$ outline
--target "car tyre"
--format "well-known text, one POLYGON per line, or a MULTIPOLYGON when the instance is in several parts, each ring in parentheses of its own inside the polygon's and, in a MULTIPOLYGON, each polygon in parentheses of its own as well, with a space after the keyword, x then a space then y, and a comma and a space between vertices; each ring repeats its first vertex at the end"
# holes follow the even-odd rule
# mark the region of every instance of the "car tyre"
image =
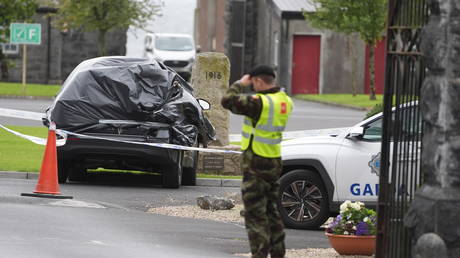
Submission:
POLYGON ((196 186, 197 172, 198 162, 199 156, 199 152, 197 151, 195 151, 193 155, 193 167, 184 167, 183 170, 182 181, 182 185, 191 186, 196 186))
POLYGON ((67 161, 62 160, 58 160, 58 182, 61 184, 65 184, 67 181, 69 173, 69 162, 67 161))
POLYGON ((179 154, 178 162, 175 164, 168 166, 166 166, 166 168, 163 172, 163 187, 166 188, 171 188, 175 189, 179 188, 182 182, 182 153, 181 151, 179 154))
POLYGON ((86 169, 81 161, 76 162, 75 160, 74 162, 70 163, 70 162, 68 171, 69 171, 68 179, 71 181, 85 181, 87 178, 87 173, 86 169))
POLYGON ((314 171, 302 169, 297 169, 284 174, 280 179, 280 189, 278 201, 278 206, 281 216, 286 227, 300 229, 317 229, 329 218, 329 205, 327 191, 320 176, 314 171))

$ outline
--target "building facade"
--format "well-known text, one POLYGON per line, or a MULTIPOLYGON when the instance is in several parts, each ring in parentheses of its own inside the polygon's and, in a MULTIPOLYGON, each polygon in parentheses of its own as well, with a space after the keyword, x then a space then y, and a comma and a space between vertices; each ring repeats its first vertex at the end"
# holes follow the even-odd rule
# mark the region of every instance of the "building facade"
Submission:
POLYGON ((224 46, 226 34, 225 25, 225 16, 226 0, 197 0, 197 3, 195 11, 195 18, 194 33, 195 43, 198 49, 203 52, 219 52, 223 53, 225 50, 225 46, 224 46))
MULTIPOLYGON (((198 0, 198 7, 196 11, 196 17, 200 17, 199 25, 195 24, 196 31, 212 22, 215 31, 224 31, 223 43, 216 41, 219 46, 224 46, 223 52, 229 56, 231 63, 231 81, 235 81, 257 64, 267 64, 275 67, 278 74, 278 83, 287 89, 290 94, 367 93, 369 85, 366 81, 368 60, 366 47, 362 40, 356 35, 349 36, 331 31, 315 29, 304 19, 303 12, 315 12, 314 6, 307 0, 219 0, 215 1, 205 0, 198 0), (209 9, 218 3, 221 7, 225 1, 224 14, 221 8, 209 9), (218 20, 225 21, 225 25, 220 24, 218 20)), ((378 49, 376 53, 377 93, 381 93, 383 89, 384 58, 379 58, 378 49)), ((206 33, 194 33, 198 45, 205 41, 206 33)), ((203 51, 223 51, 220 49, 202 48, 203 51)))

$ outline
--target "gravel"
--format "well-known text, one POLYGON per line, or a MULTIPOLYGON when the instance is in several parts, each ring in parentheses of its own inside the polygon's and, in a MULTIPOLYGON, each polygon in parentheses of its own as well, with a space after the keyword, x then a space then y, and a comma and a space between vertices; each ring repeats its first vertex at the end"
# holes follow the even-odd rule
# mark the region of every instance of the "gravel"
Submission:
MULTIPOLYGON (((312 258, 336 258, 334 257, 341 258, 368 258, 372 256, 349 256, 339 255, 334 249, 330 248, 309 248, 307 249, 290 249, 286 250, 286 258, 303 258, 307 257, 312 258)), ((245 257, 250 257, 252 256, 248 253, 249 254, 235 254, 236 256, 245 257)))
POLYGON ((243 205, 237 204, 233 209, 227 210, 218 210, 214 211, 208 210, 204 210, 199 207, 195 205, 171 206, 157 207, 153 208, 149 208, 147 212, 152 213, 170 216, 198 219, 206 220, 210 220, 222 222, 226 222, 239 223, 243 224, 243 219, 240 215, 240 211, 243 209, 243 205))

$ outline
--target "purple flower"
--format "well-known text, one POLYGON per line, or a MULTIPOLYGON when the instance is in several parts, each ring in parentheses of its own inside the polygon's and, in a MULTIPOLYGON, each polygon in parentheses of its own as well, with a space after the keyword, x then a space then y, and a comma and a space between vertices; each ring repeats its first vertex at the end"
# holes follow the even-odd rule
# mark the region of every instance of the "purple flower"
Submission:
POLYGON ((341 221, 342 217, 343 216, 339 215, 333 220, 336 221, 338 223, 341 221))
POLYGON ((368 224, 364 222, 359 222, 356 227, 356 235, 360 236, 365 235, 369 235, 369 233, 368 224))
POLYGON ((336 228, 338 227, 340 222, 342 218, 341 215, 338 215, 332 222, 328 224, 326 231, 329 233, 333 233, 336 228))

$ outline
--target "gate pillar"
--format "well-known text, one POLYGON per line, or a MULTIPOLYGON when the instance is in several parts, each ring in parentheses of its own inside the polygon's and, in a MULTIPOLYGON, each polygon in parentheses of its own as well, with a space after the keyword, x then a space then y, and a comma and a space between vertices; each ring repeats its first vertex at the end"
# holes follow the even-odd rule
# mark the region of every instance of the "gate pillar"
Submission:
MULTIPOLYGON (((409 227, 413 234, 412 247, 417 250, 417 242, 431 232, 440 237, 437 241, 441 247, 444 242, 447 252, 447 257, 460 257, 460 225, 459 221, 460 207, 460 21, 460 3, 456 0, 430 0, 430 6, 431 14, 428 25, 423 29, 421 48, 428 69, 421 93, 421 108, 425 125, 422 145, 424 146, 422 156, 421 171, 424 177, 424 183, 417 193, 404 220, 405 225, 409 227)), ((416 257, 417 252, 413 252, 412 257, 416 257)))

